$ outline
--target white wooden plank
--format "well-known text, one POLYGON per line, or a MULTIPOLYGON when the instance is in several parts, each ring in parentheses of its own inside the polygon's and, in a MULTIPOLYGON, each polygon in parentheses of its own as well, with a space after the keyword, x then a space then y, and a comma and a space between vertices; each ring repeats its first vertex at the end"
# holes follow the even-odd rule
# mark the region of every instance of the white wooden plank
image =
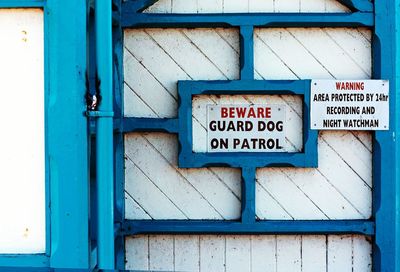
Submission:
POLYGON ((359 235, 355 235, 352 237, 353 241, 353 272, 368 272, 372 271, 372 247, 370 239, 364 236, 359 235))
POLYGON ((255 57, 255 69, 257 73, 261 75, 263 79, 299 79, 296 75, 285 63, 260 37, 260 35, 264 35, 261 29, 255 29, 254 36, 255 37, 254 44, 255 57))
POLYGON ((325 1, 317 0, 301 0, 300 3, 300 12, 323 12, 325 9, 325 1))
POLYGON ((226 13, 238 12, 247 13, 249 10, 249 0, 224 0, 223 5, 223 12, 226 13))
POLYGON ((330 272, 343 272, 352 271, 352 236, 328 236, 328 265, 327 270, 330 272))
POLYGON ((144 13, 171 13, 172 11, 172 5, 171 1, 173 0, 160 0, 145 10, 144 13))
POLYGON ((282 272, 291 271, 295 272, 297 271, 301 271, 301 236, 277 236, 277 272, 282 272))
MULTIPOLYGON (((156 112, 159 117, 164 118, 172 118, 177 116, 177 101, 155 78, 137 59, 131 56, 125 60, 126 66, 130 68, 125 72, 125 81, 128 86, 155 112, 156 112), (153 90, 150 93, 149 90, 153 90)), ((140 115, 138 116, 135 117, 145 117, 140 115)))
POLYGON ((276 236, 265 236, 255 235, 251 237, 251 272, 262 272, 266 271, 271 272, 276 271, 276 236))
POLYGON ((158 118, 158 114, 151 109, 149 105, 148 105, 131 89, 129 87, 125 82, 124 84, 124 116, 127 117, 136 117, 138 116, 152 118, 158 118))
POLYGON ((265 188, 261 186, 258 181, 256 184, 256 216, 261 219, 267 219, 274 220, 272 219, 283 220, 292 220, 293 218, 282 206, 265 188))
POLYGON ((171 11, 175 13, 222 13, 239 12, 243 13, 250 12, 350 12, 350 10, 344 6, 340 4, 335 0, 266 0, 247 0, 243 1, 239 0, 197 0, 197 2, 194 0, 159 0, 157 3, 150 7, 144 12, 149 13, 170 13, 171 11))
MULTIPOLYGON (((177 99, 177 91, 176 80, 188 80, 190 78, 168 54, 146 33, 146 30, 125 30, 124 37, 124 44, 126 48, 125 53, 129 55, 128 51, 136 56, 136 57, 146 69, 148 69, 155 78, 158 81, 177 99), (161 62, 163 66, 159 66, 161 62)), ((131 73, 129 65, 125 64, 125 72, 125 76, 133 76, 127 73, 131 73)), ((157 31, 167 31, 158 29, 157 31)))
POLYGON ((216 28, 215 31, 232 47, 238 55, 239 57, 240 47, 240 42, 239 38, 238 33, 237 31, 226 31, 226 29, 222 28, 216 28))
POLYGON ((352 131, 352 134, 368 149, 371 153, 372 151, 372 134, 371 132, 361 131, 352 131))
MULTIPOLYGON (((319 148, 321 151, 322 157, 319 161, 319 171, 329 182, 333 186, 351 203, 353 207, 357 209, 363 219, 367 219, 371 216, 372 208, 372 194, 371 190, 368 186, 339 156, 328 146, 326 141, 319 141, 319 148), (333 160, 336 163, 332 163, 333 160), (323 159, 328 158, 330 159, 323 159)), ((342 141, 342 144, 346 144, 347 147, 351 148, 351 143, 342 141)))
MULTIPOLYGON (((213 64, 187 37, 182 34, 182 30, 174 29, 166 31, 165 30, 161 31, 156 29, 148 29, 147 31, 157 42, 180 66, 191 78, 207 80, 212 79, 227 79, 213 64)), ((218 46, 216 43, 214 46, 218 46)))
POLYGON ((200 237, 200 272, 218 272, 225 271, 225 236, 210 236, 204 235, 200 237))
MULTIPOLYGON (((212 172, 207 169, 175 169, 192 185, 215 209, 225 219, 231 220, 240 218, 240 208, 241 204, 239 200, 227 186, 212 172)), ((177 165, 177 156, 176 143, 171 146, 171 139, 166 137, 162 137, 158 134, 149 134, 144 137, 167 159, 170 164, 177 165)))
MULTIPOLYGON (((163 193, 138 167, 133 164, 130 159, 125 161, 125 189, 143 208, 153 219, 187 219, 187 216, 163 193)), ((139 214, 126 213, 125 215, 127 219, 146 219, 147 216, 143 217, 136 217, 141 215, 139 214)), ((131 156, 130 154, 134 152, 133 149, 128 148, 130 140, 126 140, 127 156, 131 156)), ((128 136, 126 138, 141 137, 137 135, 135 136, 128 136)))
POLYGON ((242 272, 251 271, 251 244, 249 236, 227 236, 226 239, 226 272, 242 272))
MULTIPOLYGON (((321 28, 312 28, 302 29, 298 28, 296 29, 288 29, 289 33, 294 36, 296 40, 310 52, 326 70, 330 72, 335 78, 346 79, 366 79, 371 76, 358 65, 352 59, 337 43, 337 42, 328 35, 321 28)), ((368 55, 372 52, 369 50, 364 50, 365 56, 368 60, 368 55)))
POLYGON ((149 270, 158 271, 174 271, 174 237, 165 235, 149 235, 149 270))
POLYGON ((44 253, 46 249, 46 217, 45 158, 45 120, 44 45, 43 9, 0 9, 0 121, 2 133, 0 143, 0 213, 1 217, 0 230, 0 254, 44 253))
POLYGON ((325 8, 326 12, 351 12, 348 8, 338 2, 339 1, 333 0, 325 0, 325 8))
MULTIPOLYGON (((282 170, 296 185, 300 187, 303 192, 308 195, 319 208, 331 219, 364 219, 362 215, 358 213, 350 203, 328 182, 318 170, 314 169, 305 169, 297 171, 293 171, 293 169, 286 168, 282 170)), ((319 152, 320 159, 324 155, 319 152)))
POLYGON ((195 235, 183 235, 179 236, 175 236, 175 242, 174 247, 175 245, 174 255, 175 271, 196 272, 200 270, 199 256, 200 252, 200 243, 199 236, 195 235))
POLYGON ((179 1, 173 0, 172 3, 172 13, 197 13, 198 9, 198 0, 191 0, 179 1))
POLYGON ((309 272, 316 272, 327 271, 326 262, 326 236, 321 235, 317 236, 302 236, 302 271, 309 272))
MULTIPOLYGON (((221 38, 215 30, 211 29, 206 29, 202 31, 195 31, 184 29, 183 32, 207 57, 227 78, 232 79, 239 79, 239 58, 237 54, 233 48, 221 38)), ((231 35, 238 35, 237 31, 233 29, 226 29, 225 32, 235 32, 231 35)))
POLYGON ((137 236, 127 237, 125 241, 125 254, 126 264, 125 269, 130 270, 149 270, 149 239, 147 235, 145 236, 137 236))
POLYGON ((249 0, 249 12, 261 12, 259 11, 266 12, 273 12, 274 10, 274 1, 272 0, 249 0))
POLYGON ((372 147, 372 140, 370 137, 368 143, 362 144, 352 133, 344 132, 332 132, 328 134, 326 133, 322 134, 322 138, 331 148, 352 169, 368 186, 372 187, 372 154, 368 148, 368 147, 372 147))
POLYGON ((288 67, 300 78, 307 78, 330 79, 332 76, 302 45, 289 33, 287 29, 259 29, 257 32, 258 37, 273 50, 288 67))
POLYGON ((225 184, 234 194, 240 201, 241 197, 241 170, 239 169, 227 168, 209 168, 210 172, 211 171, 222 180, 225 184))
POLYGON ((198 3, 198 12, 201 13, 222 13, 223 7, 223 0, 199 0, 198 3))
POLYGON ((264 169, 257 170, 257 179, 258 183, 269 191, 274 198, 278 200, 281 206, 295 219, 327 219, 323 212, 313 203, 307 195, 286 176, 282 173, 280 169, 264 169))
POLYGON ((125 218, 130 219, 152 219, 146 211, 130 196, 125 192, 125 218))
POLYGON ((365 78, 367 79, 371 77, 372 69, 371 39, 372 33, 370 30, 366 29, 364 36, 360 31, 360 29, 344 28, 337 29, 333 28, 324 28, 323 31, 339 46, 347 53, 347 57, 352 59, 366 74, 365 78))
MULTIPOLYGON (((171 165, 166 158, 161 155, 146 139, 139 134, 133 134, 126 138, 125 144, 126 154, 134 161, 137 166, 168 198, 172 200, 181 211, 191 219, 221 219, 221 216, 215 209, 177 170, 175 165, 171 165)), ((169 144, 174 150, 173 155, 177 156, 177 143, 176 139, 173 135, 163 134, 159 134, 160 137, 165 137, 169 138, 169 144)))
POLYGON ((275 0, 275 12, 300 12, 300 0, 275 0))

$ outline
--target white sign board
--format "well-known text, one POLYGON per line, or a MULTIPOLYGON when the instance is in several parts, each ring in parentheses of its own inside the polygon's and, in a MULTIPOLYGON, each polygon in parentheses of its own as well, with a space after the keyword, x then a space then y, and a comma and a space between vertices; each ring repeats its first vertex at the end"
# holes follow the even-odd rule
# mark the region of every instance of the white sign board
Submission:
POLYGON ((384 80, 353 80, 349 81, 331 80, 313 80, 311 83, 311 118, 310 123, 311 129, 326 130, 389 130, 389 82, 384 80))
POLYGON ((284 152, 285 136, 285 106, 279 105, 262 105, 207 105, 207 138, 208 152, 284 152))

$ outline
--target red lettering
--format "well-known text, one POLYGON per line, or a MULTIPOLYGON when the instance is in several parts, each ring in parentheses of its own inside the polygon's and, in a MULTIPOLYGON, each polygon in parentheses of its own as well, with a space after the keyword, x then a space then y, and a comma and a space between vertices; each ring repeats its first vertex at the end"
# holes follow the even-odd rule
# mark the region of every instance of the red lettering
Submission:
POLYGON ((228 117, 228 109, 224 107, 221 107, 221 118, 225 118, 228 117))

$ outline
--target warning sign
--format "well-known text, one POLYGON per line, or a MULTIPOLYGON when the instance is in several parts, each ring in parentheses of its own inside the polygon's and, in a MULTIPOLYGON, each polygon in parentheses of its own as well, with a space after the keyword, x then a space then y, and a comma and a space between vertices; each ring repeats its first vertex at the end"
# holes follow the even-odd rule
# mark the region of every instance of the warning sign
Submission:
POLYGON ((389 130, 389 82, 384 80, 356 80, 348 81, 326 80, 315 80, 311 82, 311 129, 326 130, 389 130))
POLYGON ((282 105, 207 105, 207 136, 208 152, 285 152, 285 107, 282 105))

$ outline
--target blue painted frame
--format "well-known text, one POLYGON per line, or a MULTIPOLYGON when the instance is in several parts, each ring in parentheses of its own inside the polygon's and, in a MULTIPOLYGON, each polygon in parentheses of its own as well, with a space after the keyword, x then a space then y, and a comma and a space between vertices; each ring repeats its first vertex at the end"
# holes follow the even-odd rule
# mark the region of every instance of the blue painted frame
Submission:
POLYGON ((87 154, 88 132, 87 119, 84 113, 86 109, 85 97, 86 91, 86 42, 86 1, 72 0, 67 1, 49 0, 0 1, 0 8, 43 8, 44 23, 45 89, 45 139, 46 157, 45 168, 46 177, 46 252, 42 254, 0 254, 0 267, 48 268, 90 268, 89 216, 88 177, 88 161, 87 154), (72 44, 77 47, 72 48, 72 44))
MULTIPOLYGON (((214 166, 227 166, 236 168, 257 167, 290 166, 297 167, 318 167, 318 159, 317 155, 318 151, 318 131, 310 129, 309 102, 310 104, 310 80, 296 80, 292 81, 274 80, 269 81, 257 80, 238 80, 236 81, 178 81, 179 111, 179 129, 178 127, 179 142, 181 146, 178 159, 179 167, 184 168, 196 168, 214 166), (230 153, 196 153, 192 152, 193 141, 192 100, 193 96, 198 95, 212 95, 210 94, 223 95, 255 94, 274 95, 282 95, 287 94, 303 96, 303 103, 304 107, 303 112, 303 152, 291 153, 261 152, 263 153, 244 153, 240 152, 230 153)), ((245 64, 242 69, 247 74, 253 73, 254 69, 248 69, 245 64)), ((152 122, 148 122, 149 128, 152 122)))
MULTIPOLYGON (((399 49, 400 38, 395 35, 395 22, 400 22, 399 9, 399 0, 375 1, 374 6, 369 0, 338 0, 352 11, 351 13, 322 14, 318 13, 240 14, 149 14, 139 13, 158 0, 130 0, 122 3, 118 0, 118 14, 115 20, 120 22, 118 26, 120 35, 123 28, 150 28, 155 27, 166 28, 189 27, 240 27, 241 61, 240 81, 223 82, 238 92, 250 88, 257 89, 256 84, 264 84, 253 79, 253 45, 252 34, 254 27, 367 27, 374 31, 373 46, 373 79, 390 79, 390 131, 375 131, 373 161, 374 169, 373 216, 370 220, 298 221, 282 221, 276 220, 256 221, 254 209, 255 190, 254 185, 255 172, 257 163, 239 164, 224 156, 218 155, 198 156, 183 150, 191 150, 191 129, 190 122, 191 96, 185 93, 216 93, 222 82, 179 82, 178 92, 183 103, 179 110, 179 118, 167 119, 135 118, 125 118, 122 113, 117 118, 117 130, 119 134, 142 131, 157 131, 178 134, 182 147, 179 163, 181 167, 202 167, 212 165, 228 165, 234 167, 242 167, 242 214, 241 221, 204 221, 192 220, 188 221, 172 220, 125 220, 119 217, 121 223, 120 237, 139 234, 183 234, 200 233, 271 234, 275 233, 294 234, 300 233, 313 234, 332 234, 355 233, 374 236, 373 271, 400 271, 400 260, 396 257, 400 252, 400 223, 396 223, 400 218, 399 197, 400 191, 398 158, 398 145, 395 137, 400 127, 396 115, 399 100, 396 96, 397 80, 400 74, 395 64, 400 63, 400 59, 396 53, 399 49)), ((303 165, 299 161, 279 155, 284 164, 303 165)), ((119 55, 118 60, 122 60, 122 45, 120 36, 119 43, 115 45, 115 52, 119 55)), ((119 98, 118 103, 122 105, 122 87, 123 81, 119 75, 119 98)), ((125 188, 118 178, 116 189, 122 195, 125 188)), ((121 161, 117 170, 119 178, 123 178, 124 172, 121 161)), ((120 136, 119 150, 123 150, 123 136, 120 136)), ((122 268, 124 264, 120 262, 118 267, 122 268)), ((119 211, 125 210, 122 204, 119 211)), ((122 253, 123 247, 116 250, 122 253)), ((223 87, 221 93, 228 90, 223 87)), ((124 156, 119 152, 117 156, 124 156)), ((264 161, 258 164, 265 165, 264 161)))

